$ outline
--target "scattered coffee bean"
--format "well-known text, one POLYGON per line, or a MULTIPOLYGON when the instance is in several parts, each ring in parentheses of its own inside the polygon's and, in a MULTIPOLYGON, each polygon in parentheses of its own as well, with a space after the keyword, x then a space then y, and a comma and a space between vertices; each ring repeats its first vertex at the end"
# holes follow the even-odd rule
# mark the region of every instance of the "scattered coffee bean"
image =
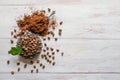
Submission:
POLYGON ((24 68, 28 67, 27 66, 27 64, 24 64, 24 68))
POLYGON ((53 62, 52 64, 54 67, 55 63, 55 62, 53 62))
POLYGON ((44 50, 43 48, 43 52, 46 52, 45 48, 44 50))
POLYGON ((59 40, 57 39, 59 38, 55 38, 55 41, 59 40))
POLYGON ((47 45, 45 42, 44 44, 45 48, 47 45))
POLYGON ((45 69, 45 65, 44 66, 43 64, 42 69, 45 69))
POLYGON ((47 52, 47 55, 49 55, 49 52, 47 52))
POLYGON ((63 21, 62 21, 58 24, 62 25, 63 23, 63 21))
POLYGON ((31 61, 30 60, 30 64, 33 64, 35 62, 31 61))
POLYGON ((42 62, 40 65, 41 68, 42 64, 42 62))
POLYGON ((33 70, 31 70, 31 73, 33 73, 33 70))
POLYGON ((12 40, 10 40, 11 44, 13 44, 15 42, 12 40))
POLYGON ((61 55, 62 56, 65 54, 62 52, 61 55))
POLYGON ((51 12, 51 10, 52 9, 48 8, 48 12, 51 12))
POLYGON ((51 58, 51 55, 49 55, 49 58, 51 58))
POLYGON ((17 66, 21 65, 20 64, 20 62, 17 62, 17 66))
POLYGON ((56 57, 52 56, 52 60, 56 59, 54 58, 56 57))
POLYGON ((49 49, 52 51, 55 49, 51 48, 49 49))
POLYGON ((10 63, 10 61, 8 59, 7 62, 8 66, 10 63))
POLYGON ((13 32, 11 32, 11 35, 13 35, 13 32))
POLYGON ((45 37, 43 40, 44 41, 46 41, 45 37))
POLYGON ((40 60, 37 60, 37 63, 40 63, 40 60))
POLYGON ((18 72, 20 72, 20 67, 18 67, 18 72))
POLYGON ((48 37, 48 40, 50 40, 50 37, 48 37))
POLYGON ((16 29, 14 29, 15 34, 16 33, 16 29))
POLYGON ((36 73, 40 72, 38 71, 40 70, 36 69, 36 73))
POLYGON ((59 49, 56 49, 57 52, 59 52, 59 49))
POLYGON ((49 47, 46 47, 46 50, 49 50, 49 47))
POLYGON ((11 74, 14 75, 14 71, 11 71, 11 74))
POLYGON ((18 36, 14 35, 14 38, 17 39, 17 37, 18 36))
POLYGON ((56 54, 54 53, 56 52, 52 52, 52 55, 56 54))
POLYGON ((34 64, 33 68, 36 69, 36 66, 34 64))

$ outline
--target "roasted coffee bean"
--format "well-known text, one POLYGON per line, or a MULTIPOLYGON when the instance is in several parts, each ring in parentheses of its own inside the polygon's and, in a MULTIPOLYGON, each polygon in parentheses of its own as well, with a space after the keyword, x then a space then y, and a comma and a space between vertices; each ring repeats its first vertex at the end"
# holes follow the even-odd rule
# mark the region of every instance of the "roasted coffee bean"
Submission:
POLYGON ((18 72, 20 72, 20 67, 18 67, 18 72))
POLYGON ((16 33, 16 29, 14 29, 15 34, 16 33))
POLYGON ((54 58, 56 57, 52 56, 52 60, 56 59, 54 58))
POLYGON ((37 60, 37 63, 40 63, 40 60, 37 60))
POLYGON ((42 64, 42 62, 40 65, 41 68, 42 64))
POLYGON ((30 60, 30 64, 33 64, 35 62, 31 61, 30 60))
POLYGON ((59 49, 56 49, 57 52, 59 52, 59 49))
POLYGON ((17 66, 21 65, 20 64, 20 62, 17 62, 17 66))
POLYGON ((62 52, 61 55, 62 56, 65 54, 62 52))
POLYGON ((55 38, 55 41, 59 40, 57 39, 59 38, 55 38))
POLYGON ((48 37, 48 40, 50 40, 50 37, 48 37))
POLYGON ((36 73, 40 72, 38 71, 40 70, 36 69, 36 73))
POLYGON ((52 51, 55 49, 51 48, 49 49, 52 51))
POLYGON ((47 45, 45 42, 44 44, 45 48, 47 45))
POLYGON ((12 30, 11 35, 13 35, 13 31, 12 30))
POLYGON ((54 53, 56 52, 52 52, 52 55, 56 54, 54 53))
POLYGON ((49 55, 49 52, 47 52, 47 55, 49 55))
POLYGON ((44 66, 43 64, 42 69, 45 69, 45 65, 44 66))
POLYGON ((53 62, 52 64, 54 67, 55 63, 55 62, 53 62))
POLYGON ((49 50, 49 47, 46 47, 46 50, 49 50))
POLYGON ((35 69, 36 67, 34 64, 33 68, 35 69))
POLYGON ((51 10, 52 9, 48 8, 48 12, 51 12, 51 10))
POLYGON ((58 24, 62 25, 63 23, 63 21, 62 21, 58 24))
POLYGON ((31 73, 33 73, 33 70, 31 70, 31 73))
POLYGON ((8 59, 7 62, 8 66, 10 63, 10 61, 8 59))
POLYGON ((14 75, 14 71, 11 71, 11 74, 14 75))
POLYGON ((10 40, 11 44, 13 44, 15 42, 12 40, 10 40))
POLYGON ((27 66, 27 64, 24 64, 24 68, 28 67, 27 66))
POLYGON ((44 50, 43 48, 43 52, 46 52, 45 48, 44 50))

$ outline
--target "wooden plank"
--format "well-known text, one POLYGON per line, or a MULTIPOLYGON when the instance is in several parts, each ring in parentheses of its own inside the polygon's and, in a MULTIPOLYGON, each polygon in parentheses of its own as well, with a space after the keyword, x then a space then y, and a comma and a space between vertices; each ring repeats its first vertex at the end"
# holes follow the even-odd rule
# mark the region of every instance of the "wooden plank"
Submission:
MULTIPOLYGON (((120 72, 120 68, 119 70, 120 64, 119 65, 120 61, 119 57, 120 55, 119 51, 120 49, 120 44, 119 42, 120 40, 96 40, 78 39, 59 39, 61 40, 56 43, 52 40, 52 41, 46 43, 51 47, 52 47, 56 49, 57 48, 64 52, 65 53, 64 57, 61 57, 59 53, 57 54, 56 55, 56 66, 54 67, 50 65, 43 60, 41 61, 46 64, 46 69, 44 70, 43 71, 40 67, 40 71, 47 72, 120 72)), ((12 70, 17 70, 16 62, 18 61, 18 57, 14 57, 10 55, 7 53, 10 48, 9 39, 0 39, 1 47, 3 47, 4 48, 0 48, 0 57, 1 55, 0 62, 0 66, 1 64, 3 68, 4 66, 4 69, 0 68, 0 72, 8 72, 12 70), (8 67, 6 63, 7 60, 10 60, 11 62, 11 63, 8 67)), ((21 64, 22 70, 22 72, 30 72, 32 66, 28 66, 30 67, 28 69, 24 69, 23 66, 25 64, 21 64)), ((38 65, 37 65, 38 67, 40 66, 38 65)))
POLYGON ((102 75, 104 74, 40 74, 42 73, 38 74, 20 74, 10 75, 9 73, 7 74, 0 74, 0 79, 3 80, 8 80, 8 78, 11 80, 119 80, 120 79, 120 75, 118 74, 108 74, 102 75))
POLYGON ((18 1, 14 0, 9 1, 5 0, 1 0, 0 3, 0 5, 4 6, 8 5, 6 6, 11 6, 15 5, 19 6, 20 5, 42 5, 55 4, 63 4, 61 5, 66 4, 80 4, 80 1, 82 0, 73 0, 75 1, 71 0, 64 0, 66 1, 62 0, 51 0, 53 1, 49 0, 43 0, 45 1, 41 0, 22 0, 18 1))
MULTIPOLYGON (((60 27, 63 28, 63 36, 59 38, 74 38, 91 39, 120 39, 119 33, 120 35, 120 27, 119 29, 120 22, 119 24, 120 18, 120 10, 119 6, 114 6, 116 7, 110 6, 102 6, 89 5, 87 6, 83 5, 65 6, 57 5, 59 6, 34 6, 35 9, 48 9, 46 8, 50 7, 57 12, 56 14, 58 22, 60 21, 64 21, 64 24, 60 27)), ((1 26, 0 33, 0 38, 10 38, 10 31, 11 31, 13 26, 17 26, 16 21, 19 17, 25 13, 30 13, 29 6, 5 6, 1 6, 0 9, 1 13, 0 18, 0 28, 1 26), (10 14, 7 13, 9 12, 10 14)), ((57 38, 57 35, 56 36, 57 38)))

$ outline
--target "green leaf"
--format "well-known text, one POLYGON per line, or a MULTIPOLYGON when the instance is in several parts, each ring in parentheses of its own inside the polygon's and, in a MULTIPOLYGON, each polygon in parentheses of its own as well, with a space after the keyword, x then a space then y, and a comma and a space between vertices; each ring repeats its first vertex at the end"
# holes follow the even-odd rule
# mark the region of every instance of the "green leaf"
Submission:
POLYGON ((9 52, 10 54, 14 56, 17 55, 21 54, 23 51, 22 52, 22 47, 20 46, 15 46, 17 47, 12 47, 10 51, 9 52))

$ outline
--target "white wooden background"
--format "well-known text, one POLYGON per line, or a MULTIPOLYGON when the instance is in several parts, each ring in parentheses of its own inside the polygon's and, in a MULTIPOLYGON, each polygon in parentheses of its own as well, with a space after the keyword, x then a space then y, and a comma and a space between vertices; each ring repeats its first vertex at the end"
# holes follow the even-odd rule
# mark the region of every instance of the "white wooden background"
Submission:
POLYGON ((119 80, 120 78, 120 0, 0 0, 0 80, 119 80), (65 52, 64 58, 59 55, 56 56, 56 63, 57 63, 55 67, 51 67, 53 66, 47 64, 46 69, 44 70, 40 69, 40 71, 37 75, 36 73, 31 74, 30 71, 32 69, 24 69, 23 67, 20 73, 17 73, 16 71, 15 75, 11 75, 10 72, 12 70, 16 70, 17 72, 17 67, 15 63, 17 61, 17 57, 14 57, 7 54, 7 52, 10 48, 10 44, 9 40, 11 37, 10 38, 10 33, 13 27, 11 26, 16 26, 16 22, 15 21, 18 17, 24 13, 30 12, 29 11, 29 7, 32 7, 36 9, 46 9, 49 7, 57 11, 56 15, 58 20, 63 20, 64 24, 62 25, 63 31, 63 36, 58 38, 60 39, 56 44, 53 40, 49 42, 47 42, 49 45, 59 49, 65 52), (12 61, 11 62, 10 66, 7 66, 6 61, 8 60, 12 61))

